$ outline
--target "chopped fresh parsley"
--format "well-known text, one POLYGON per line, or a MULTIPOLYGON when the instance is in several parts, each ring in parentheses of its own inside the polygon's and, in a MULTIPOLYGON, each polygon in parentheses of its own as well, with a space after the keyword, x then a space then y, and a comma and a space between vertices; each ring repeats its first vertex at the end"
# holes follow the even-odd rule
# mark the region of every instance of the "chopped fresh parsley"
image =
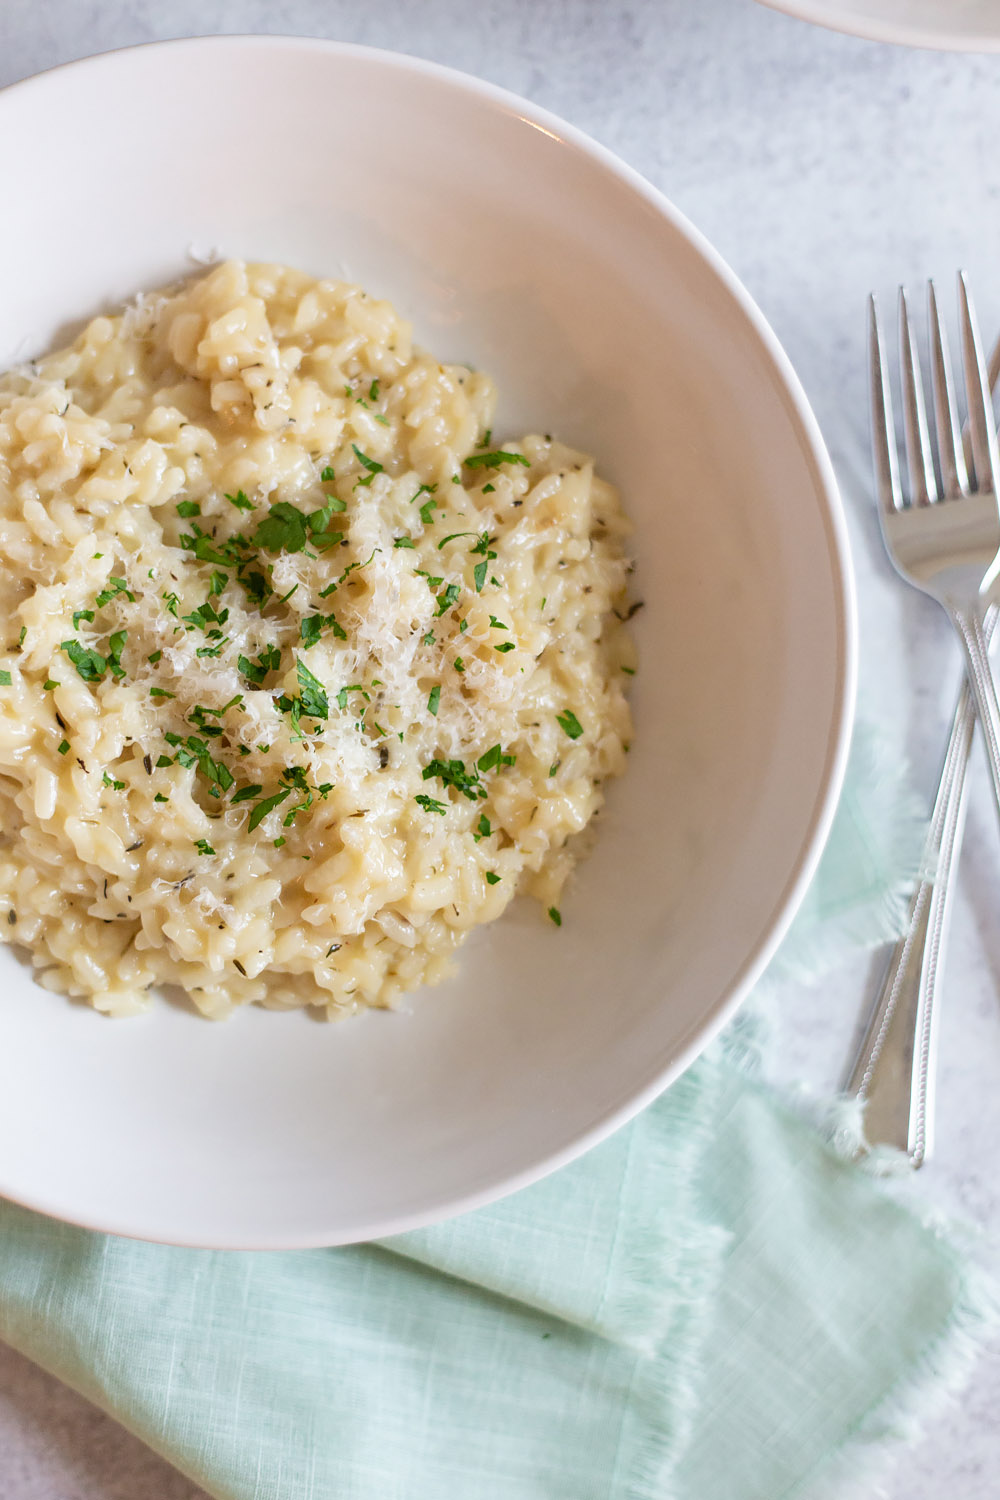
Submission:
MULTIPOLYGON (((19 648, 23 646, 26 635, 26 626, 22 626, 19 632, 18 643, 19 648)), ((74 618, 74 628, 76 628, 76 623, 74 618)))
POLYGON ((336 477, 335 472, 332 466, 326 465, 321 472, 320 479, 322 483, 326 483, 334 481, 336 477))
POLYGON ((411 500, 410 504, 416 503, 423 494, 433 495, 438 488, 437 484, 430 484, 422 483, 411 500))
POLYGON ((323 618, 320 614, 301 619, 300 624, 300 637, 304 646, 308 649, 319 641, 323 624, 323 618))
MULTIPOLYGON (((95 683, 101 681, 108 667, 107 661, 100 653, 82 646, 79 642, 71 640, 62 642, 59 649, 65 652, 76 669, 79 676, 86 682, 95 683)), ((7 677, 8 684, 10 679, 8 672, 7 677)))
POLYGON ((500 882, 501 877, 492 871, 487 871, 485 874, 485 879, 490 885, 494 885, 500 882))
POLYGON ((628 675, 635 675, 636 669, 631 667, 625 666, 623 665, 621 668, 622 672, 628 675))
POLYGON ((367 472, 366 477, 360 478, 356 481, 356 485, 363 487, 369 486, 377 474, 384 472, 383 465, 362 452, 356 445, 352 443, 352 449, 356 457, 367 472))
POLYGON ((489 819, 484 813, 480 815, 477 826, 477 831, 473 836, 475 842, 479 842, 482 838, 491 836, 493 831, 489 819))
POLYGON ((158 649, 149 655, 147 659, 150 664, 158 664, 162 657, 162 650, 158 649))
POLYGON ((292 788, 286 786, 271 796, 258 803, 253 810, 247 824, 248 831, 253 831, 268 813, 285 801, 291 793, 292 788))
POLYGON ((194 501, 187 500, 178 503, 176 506, 177 513, 180 517, 185 518, 201 514, 201 508, 199 503, 194 501))
POLYGON ((425 781, 436 777, 446 786, 451 786, 471 801, 486 799, 487 793, 476 768, 467 769, 461 760, 453 759, 446 761, 435 758, 423 769, 422 777, 425 781))
POLYGON ((437 617, 443 615, 450 607, 456 603, 460 595, 460 587, 456 584, 449 584, 438 597, 438 607, 436 613, 437 617))
POLYGON ((224 492, 224 496, 234 507, 243 512, 251 511, 255 508, 241 488, 233 495, 224 492))
POLYGON ((301 552, 305 548, 307 538, 306 515, 288 502, 278 502, 269 508, 268 516, 259 523, 253 537, 254 543, 265 550, 274 553, 285 551, 291 553, 301 552))
POLYGON ((43 686, 43 691, 51 691, 58 687, 60 684, 58 680, 49 678, 44 681, 43 686))
POLYGON ((164 601, 169 613, 176 617, 178 616, 179 606, 180 601, 175 593, 170 592, 163 595, 164 601))
POLYGON ((301 691, 302 712, 312 717, 324 719, 328 718, 329 708, 327 696, 322 684, 309 670, 301 660, 296 657, 296 669, 301 691))
POLYGON ((516 756, 503 753, 501 745, 498 743, 489 749, 477 762, 478 769, 484 772, 504 766, 513 766, 516 762, 516 756))
POLYGON ((153 686, 150 690, 150 697, 158 699, 174 699, 176 694, 161 688, 153 686))
POLYGON ((552 921, 557 927, 561 927, 562 923, 562 919, 560 911, 554 907, 550 907, 547 914, 552 921))
POLYGON ((377 378, 372 381, 368 392, 369 400, 374 401, 378 399, 379 395, 379 381, 377 378))
POLYGON ((58 752, 61 756, 67 754, 70 748, 69 740, 63 739, 58 747, 58 752))
POLYGON ((415 545, 411 538, 405 536, 401 536, 394 539, 394 549, 414 549, 415 545))
POLYGON ((506 624, 498 620, 492 613, 489 618, 490 627, 507 631, 509 628, 506 624))
POLYGON ((281 660, 281 651, 276 645, 270 644, 263 648, 258 655, 256 663, 250 661, 247 657, 240 655, 238 659, 238 669, 253 685, 261 686, 268 673, 279 668, 281 660))
POLYGON ((419 794, 415 796, 415 801, 427 811, 443 815, 447 813, 447 808, 445 804, 433 798, 426 794, 419 794))
POLYGON ((433 630, 429 630, 422 638, 422 644, 427 645, 433 645, 435 642, 435 636, 433 630))
POLYGON ((347 707, 348 695, 352 693, 360 693, 366 702, 370 702, 370 695, 361 684, 353 684, 342 687, 339 691, 336 700, 341 711, 345 711, 347 707))
POLYGON ((195 841, 195 847, 201 855, 214 856, 216 852, 206 839, 203 838, 195 841))
POLYGON ((263 789, 262 785, 248 785, 242 787, 234 793, 230 801, 234 805, 251 800, 259 796, 263 789))
POLYGON ((117 780, 109 776, 108 771, 103 771, 103 784, 108 787, 117 790, 121 790, 125 789, 125 784, 122 780, 117 780))
POLYGON ((495 492, 495 487, 492 483, 488 483, 483 486, 483 494, 495 492))
POLYGON ((347 633, 332 614, 326 616, 317 614, 301 619, 300 624, 300 636, 304 645, 307 649, 317 643, 324 628, 330 629, 336 638, 343 640, 347 639, 347 633))
POLYGON ((108 668, 116 679, 122 679, 125 675, 125 670, 121 664, 121 657, 127 638, 127 631, 123 630, 112 633, 109 639, 109 647, 107 659, 108 668))
POLYGON ((507 653, 515 649, 516 649, 514 642, 507 641, 494 646, 495 650, 500 653, 507 653))
POLYGON ((428 710, 433 716, 437 716, 439 707, 441 692, 441 688, 440 684, 435 684, 432 688, 429 695, 427 706, 428 710))
POLYGON ((583 728, 576 716, 571 710, 567 709, 562 713, 557 715, 557 721, 568 737, 574 740, 578 739, 583 733, 583 728))
POLYGON ((508 463, 519 464, 526 467, 530 467, 530 461, 524 455, 504 450, 495 450, 490 452, 471 455, 464 460, 466 467, 496 468, 502 464, 508 463))
MULTIPOLYGON (((224 608, 218 612, 208 599, 204 604, 197 607, 190 613, 182 617, 182 620, 192 628, 207 630, 214 626, 222 627, 229 618, 229 610, 224 608)), ((220 633, 216 629, 215 634, 220 633)))
POLYGON ((453 664, 456 671, 463 674, 465 669, 464 662, 461 656, 456 656, 453 664))
POLYGON ((78 610, 73 613, 73 628, 78 630, 81 619, 87 622, 93 622, 95 615, 94 610, 78 610))
POLYGON ((556 761, 551 765, 547 774, 549 778, 555 776, 559 768, 561 763, 560 761, 556 761))
POLYGON ((311 544, 321 551, 337 545, 345 539, 342 531, 330 530, 330 525, 333 515, 346 510, 346 502, 334 495, 328 497, 323 507, 310 513, 307 519, 311 544))
POLYGON ((169 801, 169 795, 158 792, 154 796, 154 802, 165 803, 169 801))
POLYGON ((99 609, 120 594, 124 594, 129 602, 135 602, 135 595, 129 590, 126 579, 113 576, 108 578, 106 587, 97 595, 95 603, 99 609))

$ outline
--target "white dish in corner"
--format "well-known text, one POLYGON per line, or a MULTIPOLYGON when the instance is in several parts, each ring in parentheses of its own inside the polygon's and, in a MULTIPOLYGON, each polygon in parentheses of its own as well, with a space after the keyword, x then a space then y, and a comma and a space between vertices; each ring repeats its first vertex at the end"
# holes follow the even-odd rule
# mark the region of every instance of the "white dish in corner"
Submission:
POLYGON ((1000 9, 995 0, 757 0, 763 5, 791 16, 834 30, 871 40, 936 50, 979 52, 1000 52, 1000 9))
POLYGON ((855 687, 853 601, 843 522, 830 463, 799 383, 759 311, 709 246, 657 192, 604 150, 545 112, 481 82, 402 56, 293 38, 218 38, 158 44, 75 63, 0 93, 0 136, 20 144, 0 163, 0 190, 12 223, 0 287, 0 366, 45 348, 74 321, 184 272, 191 245, 353 277, 409 315, 424 346, 488 369, 500 384, 499 433, 546 429, 596 454, 636 523, 639 668, 630 772, 612 789, 596 846, 569 889, 560 932, 526 903, 465 947, 452 982, 410 998, 402 1014, 372 1013, 333 1027, 259 1009, 215 1025, 164 1003, 142 1018, 113 1022, 38 988, 11 952, 0 955, 0 1192, 30 1207, 98 1229, 181 1244, 242 1248, 306 1247, 379 1237, 483 1204, 560 1166, 626 1121, 683 1070, 725 1022, 777 947, 819 858, 842 777, 855 687), (198 99, 197 109, 148 109, 152 100, 198 99))

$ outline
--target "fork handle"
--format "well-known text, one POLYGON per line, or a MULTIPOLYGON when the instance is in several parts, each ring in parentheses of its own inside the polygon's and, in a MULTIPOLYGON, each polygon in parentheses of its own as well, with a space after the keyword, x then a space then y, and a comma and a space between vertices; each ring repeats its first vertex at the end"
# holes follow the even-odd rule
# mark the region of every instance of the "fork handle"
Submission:
MULTIPOLYGON (((887 1144, 905 1152, 916 1169, 930 1153, 933 1145, 936 1036, 936 990, 951 904, 952 874, 964 827, 966 772, 975 724, 975 705, 966 679, 962 682, 922 858, 923 876, 911 899, 906 930, 894 949, 874 1002, 867 1030, 843 1088, 865 1103, 864 1134, 869 1145, 887 1144)), ((991 610, 986 625, 991 635, 998 612, 991 610)))
POLYGON ((965 654, 968 680, 974 697, 987 758, 997 815, 1000 820, 1000 701, 998 701, 996 683, 991 669, 981 610, 977 607, 965 608, 948 605, 948 612, 962 643, 965 654))

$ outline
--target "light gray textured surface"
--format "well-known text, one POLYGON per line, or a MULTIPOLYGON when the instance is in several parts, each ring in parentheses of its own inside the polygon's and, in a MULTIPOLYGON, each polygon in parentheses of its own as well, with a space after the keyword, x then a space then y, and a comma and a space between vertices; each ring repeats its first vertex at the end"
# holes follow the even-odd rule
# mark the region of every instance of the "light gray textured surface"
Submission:
MULTIPOLYGON (((935 275, 947 285, 959 263, 970 269, 986 331, 1000 327, 1000 169, 1000 59, 909 52, 839 37, 760 9, 749 0, 617 0, 385 0, 377 7, 318 0, 0 0, 0 85, 87 53, 162 37, 215 32, 263 31, 320 35, 412 52, 478 74, 551 108, 616 151, 666 192, 712 240, 755 295, 784 343, 815 405, 845 492, 859 580, 863 701, 896 731, 929 794, 956 678, 954 650, 935 608, 895 584, 882 557, 868 495, 863 300, 870 287, 890 295, 898 279, 935 275)), ((977 765, 944 997, 938 1151, 919 1184, 928 1199, 996 1232, 1000 1229, 1000 1190, 993 1164, 1000 1131, 1000 861, 987 789, 977 765)), ((79 1398, 0 1345, 0 1497, 4 1500, 197 1500, 199 1492, 79 1398)), ((993 1500, 1000 1441, 994 1415, 1000 1403, 1000 1344, 984 1356, 971 1389, 899 1460, 880 1493, 894 1500, 993 1500)), ((782 996, 783 1074, 826 1089, 835 1083, 873 966, 860 961, 819 987, 782 996)))

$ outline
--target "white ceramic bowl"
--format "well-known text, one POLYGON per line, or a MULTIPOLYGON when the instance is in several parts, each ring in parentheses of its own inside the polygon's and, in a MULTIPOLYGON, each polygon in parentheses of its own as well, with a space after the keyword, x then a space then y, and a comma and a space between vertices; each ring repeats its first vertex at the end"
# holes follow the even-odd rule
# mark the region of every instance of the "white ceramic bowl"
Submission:
POLYGON ((1000 51, 1000 6, 996 0, 758 0, 764 5, 794 17, 866 39, 940 50, 993 52, 1000 51))
POLYGON ((228 38, 162 44, 95 58, 20 84, 0 95, 0 139, 19 144, 0 160, 0 195, 8 224, 0 289, 0 363, 42 349, 79 319, 183 272, 191 245, 357 278, 412 316, 421 343, 494 372, 502 391, 497 431, 551 430, 598 455, 637 523, 640 667, 630 771, 612 790, 598 843, 567 896, 559 932, 527 902, 469 943, 452 983, 412 997, 402 1014, 374 1013, 336 1026, 256 1009, 215 1025, 164 1002, 144 1019, 113 1021, 38 989, 11 953, 0 954, 0 1193, 83 1225, 170 1242, 221 1247, 310 1246, 377 1237, 479 1205, 563 1164, 629 1118, 686 1067, 727 1018, 775 949, 817 861, 841 778, 855 680, 852 598, 842 519, 830 465, 802 391, 765 321, 714 252, 662 197, 608 153, 546 113, 479 82, 411 59, 311 40, 228 38))

